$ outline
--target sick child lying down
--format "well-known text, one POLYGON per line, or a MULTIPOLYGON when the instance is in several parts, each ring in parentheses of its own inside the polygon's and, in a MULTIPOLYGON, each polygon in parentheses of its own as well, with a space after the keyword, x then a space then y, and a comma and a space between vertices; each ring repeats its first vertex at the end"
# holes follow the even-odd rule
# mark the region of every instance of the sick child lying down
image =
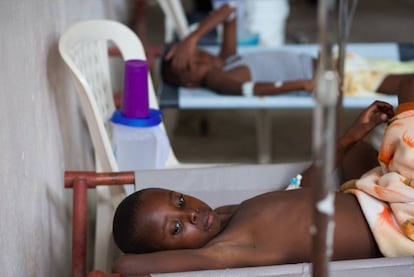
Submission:
MULTIPOLYGON (((130 276, 161 272, 174 272, 209 269, 270 265, 311 261, 311 240, 310 227, 312 223, 312 210, 311 191, 309 187, 309 178, 310 170, 303 176, 303 189, 290 191, 275 191, 256 196, 237 205, 226 206, 213 209, 200 200, 177 192, 155 188, 144 189, 129 196, 120 204, 115 213, 113 228, 115 242, 125 254, 119 258, 113 268, 113 272, 118 272, 125 276, 130 276)), ((337 192, 335 203, 335 224, 333 260, 339 260, 377 257, 382 256, 355 195, 337 192)), ((338 161, 352 145, 359 141, 375 126, 390 119, 393 115, 392 106, 383 102, 375 102, 361 114, 346 134, 339 139, 337 146, 338 161)))
MULTIPOLYGON (((240 204, 220 207, 214 210, 201 200, 177 192, 156 188, 149 188, 135 192, 123 200, 116 210, 113 223, 113 234, 115 242, 125 254, 118 259, 113 267, 113 271, 125 276, 130 276, 161 272, 180 272, 185 271, 285 264, 311 261, 311 251, 312 201, 311 197, 312 165, 303 175, 303 188, 298 190, 269 192, 244 201, 240 204)), ((395 112, 390 104, 378 100, 362 112, 346 133, 337 140, 336 161, 337 165, 373 128, 384 122, 388 123, 378 158, 380 166, 370 170, 359 179, 350 181, 341 186, 341 192, 335 192, 335 223, 332 260, 369 258, 383 256, 399 256, 414 255, 414 82, 413 78, 400 81, 398 94, 399 104, 395 112)), ((358 163, 363 159, 352 161, 358 163)))
MULTIPOLYGON (((192 88, 199 87, 206 88, 221 94, 253 96, 279 95, 294 91, 305 91, 312 92, 314 88, 314 77, 316 73, 317 61, 312 55, 277 49, 256 51, 248 51, 244 53, 237 53, 236 19, 234 15, 234 8, 229 5, 224 5, 201 21, 197 28, 181 41, 172 45, 161 58, 161 73, 163 81, 169 85, 192 88), (221 24, 223 28, 222 42, 218 56, 197 47, 199 39, 221 24)), ((414 61, 408 62, 400 62, 381 59, 370 59, 358 56, 354 53, 347 53, 346 58, 343 91, 345 96, 372 96, 376 93, 389 94, 397 94, 398 86, 402 79, 414 76, 414 61)))

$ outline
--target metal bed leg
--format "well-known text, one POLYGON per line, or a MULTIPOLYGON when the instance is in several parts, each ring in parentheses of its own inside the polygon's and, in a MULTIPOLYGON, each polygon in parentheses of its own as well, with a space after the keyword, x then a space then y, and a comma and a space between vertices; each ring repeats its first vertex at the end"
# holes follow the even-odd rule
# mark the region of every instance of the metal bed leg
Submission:
POLYGON ((271 133, 271 123, 269 111, 265 109, 260 109, 256 111, 256 130, 257 140, 258 162, 261 164, 269 164, 272 160, 272 156, 271 133))

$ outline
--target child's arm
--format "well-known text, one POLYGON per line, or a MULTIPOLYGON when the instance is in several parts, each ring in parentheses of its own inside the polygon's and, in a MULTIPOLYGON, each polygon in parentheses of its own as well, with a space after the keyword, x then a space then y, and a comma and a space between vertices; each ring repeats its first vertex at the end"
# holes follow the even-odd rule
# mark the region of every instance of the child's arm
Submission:
MULTIPOLYGON (((386 122, 394 116, 393 106, 388 103, 380 101, 376 101, 363 111, 361 113, 348 130, 342 136, 338 138, 337 142, 336 147, 335 165, 338 166, 347 152, 357 143, 363 139, 367 134, 377 126, 382 123, 386 122)), ((301 185, 304 187, 308 187, 312 185, 312 178, 313 166, 310 166, 303 174, 303 179, 301 185)))
POLYGON ((223 29, 221 46, 219 56, 223 61, 229 57, 235 54, 236 54, 237 48, 237 39, 236 18, 237 20, 236 13, 236 12, 233 8, 233 11, 226 19, 223 24, 223 29))
POLYGON ((376 101, 363 111, 353 123, 349 129, 345 133, 345 134, 338 139, 336 153, 336 164, 339 164, 342 159, 349 149, 362 139, 371 131, 378 125, 386 122, 394 116, 394 111, 392 105, 388 103, 380 101, 376 101))
MULTIPOLYGON (((235 9, 228 4, 224 4, 218 9, 212 12, 200 22, 196 30, 190 34, 182 41, 173 46, 170 51, 166 54, 165 58, 166 60, 173 59, 172 64, 173 68, 179 71, 190 69, 193 64, 197 47, 197 44, 201 38, 222 23, 226 22, 230 15, 234 13, 235 9)), ((229 35, 233 27, 235 33, 235 20, 231 20, 227 25, 224 31, 229 35)), ((231 36, 230 38, 223 40, 223 45, 227 50, 221 52, 229 52, 231 44, 230 45, 231 36)), ((234 35, 234 41, 235 39, 235 34, 234 35)))
POLYGON ((254 257, 250 257, 251 253, 245 250, 245 248, 236 247, 237 249, 229 245, 219 247, 205 247, 197 249, 189 249, 169 250, 143 254, 129 254, 121 256, 115 263, 112 268, 113 273, 120 273, 122 277, 129 276, 139 276, 156 273, 180 272, 201 270, 214 269, 220 269, 232 267, 237 267, 245 264, 250 266, 250 261, 256 262, 254 257))
MULTIPOLYGON (((280 82, 267 82, 249 83, 252 85, 247 90, 243 87, 247 84, 235 78, 229 74, 236 75, 238 74, 220 71, 212 71, 205 77, 205 86, 210 89, 217 92, 222 94, 235 95, 258 96, 280 95, 288 92, 297 91, 303 90, 311 92, 313 91, 313 80, 299 80, 280 82)), ((241 77, 242 73, 237 75, 241 77)))
POLYGON ((214 263, 210 260, 202 256, 194 254, 195 250, 173 250, 169 251, 162 251, 144 254, 129 254, 121 256, 115 263, 112 268, 113 273, 119 273, 123 276, 132 276, 156 273, 176 272, 185 271, 196 270, 210 266, 214 266, 214 263))

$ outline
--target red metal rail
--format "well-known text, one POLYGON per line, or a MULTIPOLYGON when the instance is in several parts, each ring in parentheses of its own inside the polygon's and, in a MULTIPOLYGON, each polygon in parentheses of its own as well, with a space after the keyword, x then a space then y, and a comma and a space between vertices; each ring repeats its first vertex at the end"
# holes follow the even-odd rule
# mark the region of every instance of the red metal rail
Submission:
MULTIPOLYGON (((116 185, 131 184, 135 183, 135 176, 133 171, 125 172, 119 172, 101 173, 81 171, 66 171, 64 178, 64 188, 73 188, 73 215, 72 238, 72 277, 83 277, 87 276, 86 264, 87 242, 87 188, 95 188, 100 185, 116 185)), ((100 271, 92 271, 88 276, 91 277, 120 277, 120 274, 110 274, 108 275, 100 271)))

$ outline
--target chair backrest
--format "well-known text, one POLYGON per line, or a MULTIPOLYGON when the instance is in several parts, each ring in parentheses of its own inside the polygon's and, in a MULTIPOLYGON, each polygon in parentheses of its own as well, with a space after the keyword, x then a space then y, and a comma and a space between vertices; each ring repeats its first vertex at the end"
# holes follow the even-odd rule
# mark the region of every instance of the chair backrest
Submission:
POLYGON ((158 2, 165 15, 165 42, 169 43, 174 40, 174 34, 176 33, 179 40, 184 39, 190 32, 190 27, 185 15, 184 9, 182 5, 181 0, 158 0, 158 2))
MULTIPOLYGON (((96 171, 100 172, 105 171, 111 172, 119 170, 112 147, 111 138, 111 129, 109 121, 115 109, 110 74, 110 67, 108 55, 108 46, 117 46, 124 60, 137 59, 146 60, 144 49, 140 41, 134 32, 124 25, 115 21, 105 20, 93 20, 76 23, 64 32, 59 41, 59 53, 69 68, 76 85, 83 112, 86 119, 95 152, 96 171)), ((97 200, 95 238, 94 268, 108 272, 115 256, 116 249, 111 238, 112 218, 115 208, 124 197, 129 188, 124 186, 116 186, 97 188, 97 200)), ((158 103, 150 74, 148 74, 149 106, 154 109, 159 109, 158 103)), ((171 148, 166 164, 177 164, 178 162, 171 148)), ((165 131, 163 123, 160 127, 165 131)))
MULTIPOLYGON (((119 49, 124 60, 135 59, 146 60, 144 49, 141 42, 135 33, 127 27, 119 22, 108 20, 92 20, 77 23, 70 27, 61 37, 59 43, 59 50, 62 57, 70 69, 77 86, 77 90, 92 139, 95 150, 95 154, 97 162, 97 171, 117 171, 118 167, 113 152, 111 144, 109 120, 115 110, 110 75, 108 52, 109 45, 113 44, 119 49)), ((148 77, 149 103, 151 108, 159 109, 159 107, 150 74, 149 72, 148 77)), ((169 157, 176 161, 176 159, 170 148, 169 157)), ((161 127, 165 130, 164 126, 161 127)))

